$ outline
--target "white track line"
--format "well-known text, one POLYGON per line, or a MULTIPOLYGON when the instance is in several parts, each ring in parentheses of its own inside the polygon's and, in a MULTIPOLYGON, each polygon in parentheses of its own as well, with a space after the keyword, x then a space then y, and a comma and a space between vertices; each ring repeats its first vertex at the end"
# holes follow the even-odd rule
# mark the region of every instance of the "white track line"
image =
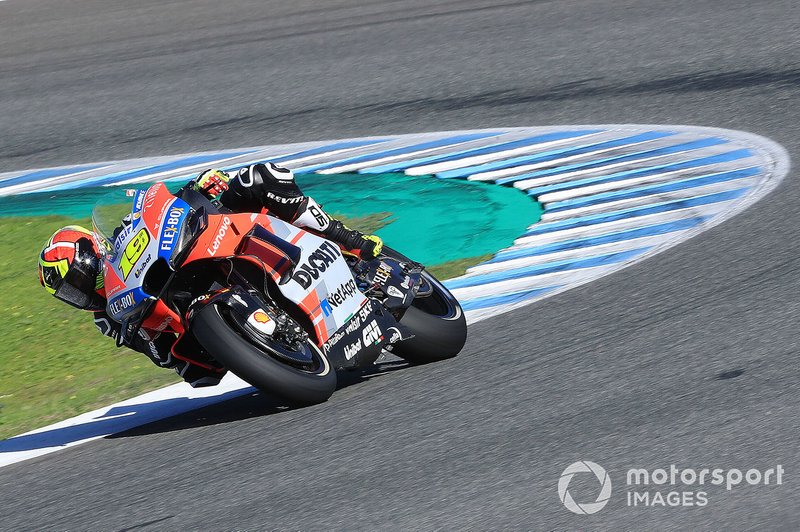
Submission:
MULTIPOLYGON (((494 263, 483 263, 467 269, 465 276, 478 275, 543 264, 570 259, 574 259, 652 246, 662 243, 665 239, 663 235, 650 236, 603 244, 524 257, 515 258, 494 263)), ((528 249, 536 246, 522 246, 503 249, 501 252, 528 249)), ((684 230, 672 232, 673 237, 679 237, 684 230)))
POLYGON ((724 165, 715 166, 711 171, 700 167, 691 171, 683 170, 667 171, 640 177, 634 177, 627 179, 583 186, 541 194, 536 199, 541 203, 549 203, 571 199, 646 185, 653 185, 669 183, 678 180, 683 180, 701 177, 708 177, 732 171, 750 169, 758 167, 758 161, 753 156, 744 160, 732 161, 724 165))
POLYGON ((505 150, 488 154, 469 156, 451 161, 436 163, 409 168, 404 172, 410 175, 430 175, 446 171, 480 165, 490 162, 508 159, 521 155, 530 154, 560 146, 565 147, 571 144, 579 145, 588 140, 592 142, 603 132, 588 134, 582 136, 543 142, 527 146, 505 150))

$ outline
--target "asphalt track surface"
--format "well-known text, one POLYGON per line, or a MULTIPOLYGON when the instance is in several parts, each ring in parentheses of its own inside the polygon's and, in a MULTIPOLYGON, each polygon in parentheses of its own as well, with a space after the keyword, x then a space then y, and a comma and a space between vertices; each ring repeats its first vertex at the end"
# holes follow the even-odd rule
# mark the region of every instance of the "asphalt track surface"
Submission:
MULTIPOLYGON (((798 363, 800 191, 793 170, 779 189, 742 214, 657 257, 590 284, 472 327, 466 348, 457 359, 427 367, 389 367, 364 378, 351 377, 326 405, 287 411, 266 395, 251 396, 0 470, 0 529, 398 529, 575 528, 586 529, 751 528, 798 529, 798 363), (709 506, 689 508, 629 508, 625 502, 624 472, 630 467, 767 468, 779 463, 786 469, 783 486, 708 487, 709 506), (574 516, 559 503, 556 486, 561 470, 576 460, 592 460, 607 468, 616 488, 607 507, 593 516, 574 516)), ((3 170, 268 143, 478 127, 594 123, 683 123, 740 129, 771 137, 798 159, 799 11, 795 1, 418 1, 326 2, 9 0, 0 4, 0 164, 3 170)), ((575 483, 573 495, 593 498, 598 485, 575 483)))

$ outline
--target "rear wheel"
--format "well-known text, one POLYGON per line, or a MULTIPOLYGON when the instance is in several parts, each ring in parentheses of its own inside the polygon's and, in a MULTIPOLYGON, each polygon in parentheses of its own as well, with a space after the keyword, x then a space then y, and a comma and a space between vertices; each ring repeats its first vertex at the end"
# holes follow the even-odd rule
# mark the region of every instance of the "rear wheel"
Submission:
POLYGON ((393 345, 392 353, 412 363, 419 364, 432 362, 454 357, 460 352, 466 342, 467 330, 465 316, 458 302, 442 284, 425 270, 422 277, 432 286, 432 293, 425 297, 416 298, 399 321, 414 333, 415 337, 393 345))
POLYGON ((224 316, 224 309, 212 303, 200 310, 193 319, 193 332, 200 344, 217 360, 239 377, 265 392, 274 393, 296 404, 314 404, 326 401, 336 389, 337 380, 335 372, 324 354, 310 340, 291 349, 298 350, 298 357, 288 357, 288 346, 276 345, 270 349, 258 348, 233 327, 224 316), (311 363, 299 367, 287 363, 291 358, 310 359, 311 363))

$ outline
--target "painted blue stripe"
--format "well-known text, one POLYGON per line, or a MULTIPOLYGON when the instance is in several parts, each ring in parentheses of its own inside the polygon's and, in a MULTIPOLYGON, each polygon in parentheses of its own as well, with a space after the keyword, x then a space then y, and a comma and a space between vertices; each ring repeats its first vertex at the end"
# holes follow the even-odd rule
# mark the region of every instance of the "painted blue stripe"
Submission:
POLYGON ((241 389, 232 390, 219 395, 204 397, 171 397, 148 403, 121 406, 116 406, 88 422, 84 422, 80 424, 60 427, 47 427, 36 433, 21 435, 0 441, 0 454, 23 451, 32 451, 66 445, 90 438, 113 434, 155 421, 187 412, 254 392, 255 388, 247 386, 241 389))
POLYGON ((508 305, 528 300, 561 287, 561 285, 552 286, 517 292, 508 294, 480 297, 460 302, 461 306, 464 311, 468 311, 475 310, 503 305, 508 305))
POLYGON ((556 175, 578 170, 585 170, 602 167, 612 163, 628 162, 677 153, 690 151, 727 143, 727 140, 712 137, 653 149, 618 155, 547 169, 535 171, 496 180, 499 185, 519 181, 525 179, 556 175))
POLYGON ((145 176, 156 173, 168 171, 203 163, 227 159, 254 152, 258 150, 247 150, 245 151, 196 155, 175 160, 165 163, 153 166, 102 175, 97 177, 46 188, 47 191, 65 190, 70 189, 80 188, 88 186, 100 186, 117 183, 127 180, 145 176))
POLYGON ((557 272, 614 264, 628 260, 650 249, 652 245, 640 248, 585 258, 566 260, 491 273, 457 278, 443 282, 448 289, 463 288, 516 279, 557 272))
POLYGON ((636 217, 711 204, 735 199, 745 194, 751 187, 744 187, 739 189, 701 196, 686 199, 674 200, 647 205, 610 212, 584 216, 555 222, 547 222, 540 224, 536 224, 522 236, 532 236, 557 231, 570 229, 636 217))
POLYGON ((632 136, 582 145, 561 148, 547 151, 537 154, 520 156, 473 166, 446 171, 435 174, 438 178, 462 178, 474 174, 492 170, 496 170, 514 167, 526 164, 548 161, 564 157, 581 154, 601 149, 612 148, 667 137, 675 134, 674 132, 662 131, 651 131, 632 136))
POLYGON ((108 166, 108 164, 96 164, 94 165, 87 165, 56 169, 44 169, 28 173, 4 180, 0 182, 0 188, 4 188, 8 186, 29 183, 40 180, 56 177, 66 177, 68 175, 108 166))
POLYGON ((275 158, 270 158, 266 160, 278 163, 329 152, 351 148, 355 148, 384 142, 395 139, 391 138, 385 138, 383 139, 355 140, 339 142, 309 149, 275 158))
POLYGON ((692 228, 707 220, 711 216, 698 216, 690 218, 657 224, 599 235, 558 242, 545 245, 525 248, 514 249, 500 252, 491 259, 481 264, 492 264, 504 262, 511 260, 549 254, 557 252, 585 248, 640 238, 667 234, 692 228))
POLYGON ((546 208, 547 212, 556 212, 581 207, 615 201, 694 188, 717 183, 754 176, 760 173, 760 167, 749 168, 677 180, 662 184, 656 184, 615 191, 600 193, 589 196, 548 203, 546 208))
POLYGON ((607 183, 629 179, 633 177, 642 177, 667 172, 727 162, 752 156, 752 152, 748 149, 741 149, 716 155, 670 164, 643 168, 576 180, 535 187, 525 190, 530 196, 538 196, 542 194, 559 190, 567 190, 593 184, 607 183))
POLYGON ((360 169, 359 173, 373 174, 406 170, 412 167, 435 163, 441 163, 475 156, 491 154, 513 149, 560 140, 579 137, 602 132, 605 130, 583 130, 579 131, 565 131, 546 134, 480 147, 434 155, 367 168, 360 169))
POLYGON ((297 173, 309 173, 350 164, 366 162, 392 156, 415 152, 421 150, 437 148, 492 136, 497 135, 502 132, 492 131, 493 132, 472 133, 437 139, 408 146, 360 155, 325 163, 303 167, 297 170, 297 173))

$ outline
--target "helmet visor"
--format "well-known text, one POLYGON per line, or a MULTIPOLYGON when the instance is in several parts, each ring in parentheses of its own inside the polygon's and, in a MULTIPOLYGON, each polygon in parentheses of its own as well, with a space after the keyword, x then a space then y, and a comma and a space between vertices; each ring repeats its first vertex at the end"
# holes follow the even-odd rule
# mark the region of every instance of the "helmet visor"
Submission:
POLYGON ((104 299, 96 293, 99 268, 99 261, 94 252, 90 242, 86 239, 80 239, 76 246, 76 256, 59 286, 55 290, 55 297, 77 308, 85 310, 102 310, 105 305, 104 299))

